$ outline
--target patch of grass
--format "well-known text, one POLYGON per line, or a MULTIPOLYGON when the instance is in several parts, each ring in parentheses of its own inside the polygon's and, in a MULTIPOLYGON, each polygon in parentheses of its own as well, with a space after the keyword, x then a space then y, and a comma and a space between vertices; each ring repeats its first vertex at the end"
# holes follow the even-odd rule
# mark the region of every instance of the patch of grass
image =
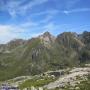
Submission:
POLYGON ((36 87, 40 87, 46 85, 51 82, 55 81, 56 80, 51 77, 45 77, 41 79, 34 79, 36 78, 28 80, 23 83, 20 85, 20 89, 21 89, 33 86, 36 87))
POLYGON ((78 90, 90 90, 90 76, 88 76, 88 80, 84 81, 83 81, 78 85, 77 85, 80 89, 78 90))

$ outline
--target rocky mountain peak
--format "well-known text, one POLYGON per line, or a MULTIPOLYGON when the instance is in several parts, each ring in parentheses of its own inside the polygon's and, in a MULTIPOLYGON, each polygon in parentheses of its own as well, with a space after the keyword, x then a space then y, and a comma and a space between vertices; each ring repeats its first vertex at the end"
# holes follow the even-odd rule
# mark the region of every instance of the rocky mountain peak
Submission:
POLYGON ((78 37, 76 33, 69 32, 65 32, 61 34, 59 36, 58 34, 57 40, 59 43, 66 47, 71 48, 77 49, 81 49, 84 45, 78 37))
POLYGON ((50 43, 51 43, 55 41, 55 37, 48 32, 43 33, 45 34, 39 36, 39 38, 45 42, 50 43))
POLYGON ((45 32, 45 33, 39 36, 39 38, 40 38, 42 43, 46 46, 50 46, 52 45, 50 44, 54 42, 56 38, 48 32, 45 32))
POLYGON ((51 36, 51 35, 48 31, 44 33, 43 36, 51 36))

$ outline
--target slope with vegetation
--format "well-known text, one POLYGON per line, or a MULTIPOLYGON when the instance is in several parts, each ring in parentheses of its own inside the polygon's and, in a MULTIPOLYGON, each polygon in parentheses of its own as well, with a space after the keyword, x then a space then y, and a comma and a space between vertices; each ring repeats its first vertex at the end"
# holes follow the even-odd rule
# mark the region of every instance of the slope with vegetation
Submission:
POLYGON ((79 35, 75 33, 69 32, 65 32, 61 34, 60 34, 56 37, 52 36, 49 32, 47 32, 42 35, 41 35, 38 37, 27 40, 18 39, 10 41, 9 43, 5 44, 1 44, 0 47, 0 81, 6 80, 19 76, 21 76, 26 75, 24 76, 30 75, 34 75, 42 73, 49 70, 54 70, 63 69, 69 67, 79 66, 83 66, 87 63, 90 63, 90 32, 86 32, 86 31, 79 35))

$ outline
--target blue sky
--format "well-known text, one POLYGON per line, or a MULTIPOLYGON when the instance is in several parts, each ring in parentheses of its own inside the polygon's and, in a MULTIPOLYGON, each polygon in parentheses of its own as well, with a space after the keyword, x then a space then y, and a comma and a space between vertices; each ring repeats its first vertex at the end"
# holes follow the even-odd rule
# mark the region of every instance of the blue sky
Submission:
POLYGON ((63 32, 68 31, 74 32, 81 33, 84 31, 90 31, 90 0, 0 0, 0 43, 5 43, 13 39, 18 38, 29 39, 27 38, 35 37, 45 32, 46 31, 48 31, 54 35, 56 35, 63 32))

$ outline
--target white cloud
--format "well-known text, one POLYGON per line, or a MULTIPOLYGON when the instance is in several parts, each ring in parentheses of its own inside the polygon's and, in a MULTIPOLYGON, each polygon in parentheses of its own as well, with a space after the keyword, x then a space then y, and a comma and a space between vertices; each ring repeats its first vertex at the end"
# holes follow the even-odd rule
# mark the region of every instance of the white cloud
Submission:
POLYGON ((6 2, 8 3, 4 3, 4 1, 0 1, 0 10, 6 11, 13 17, 17 16, 18 14, 22 15, 26 14, 27 11, 32 9, 34 7, 38 5, 40 5, 48 1, 49 0, 32 0, 31 2, 31 0, 27 3, 24 3, 28 0, 7 0, 6 2))
POLYGON ((44 3, 48 1, 49 0, 34 0, 30 2, 22 7, 24 9, 22 10, 27 10, 28 8, 32 9, 31 8, 44 3))
POLYGON ((62 12, 65 14, 69 14, 69 11, 65 10, 62 12))
MULTIPOLYGON (((8 0, 6 1, 7 3, 6 4, 5 3, 3 4, 3 10, 7 11, 12 17, 16 17, 19 12, 20 6, 21 3, 23 3, 25 0, 19 0, 17 1, 17 0, 8 0)), ((4 2, 4 1, 3 2, 4 2)))
POLYGON ((14 25, 0 25, 0 43, 6 43, 11 40, 13 39, 20 38, 25 39, 29 39, 29 38, 38 36, 40 33, 41 35, 41 30, 45 30, 43 28, 43 26, 38 26, 40 25, 33 22, 27 22, 25 23, 24 23, 18 26, 14 25), (39 29, 40 31, 40 32, 38 31, 39 29))
POLYGON ((46 31, 48 31, 52 33, 58 32, 56 31, 59 30, 59 25, 52 23, 54 22, 49 22, 51 23, 47 23, 47 24, 43 26, 44 33, 46 31))
POLYGON ((0 43, 4 43, 15 37, 15 35, 14 35, 10 32, 12 28, 13 27, 11 27, 7 25, 0 25, 0 43))
POLYGON ((37 13, 31 14, 36 16, 39 15, 49 14, 53 14, 53 15, 58 13, 60 11, 56 9, 54 9, 50 10, 42 11, 37 13))
POLYGON ((75 13, 84 12, 88 12, 89 11, 90 13, 90 8, 78 8, 78 9, 66 10, 62 11, 63 13, 68 14, 75 13))
POLYGON ((13 25, 0 25, 0 43, 5 43, 15 38, 19 38, 20 34, 19 32, 26 32, 21 28, 17 27, 13 25))
POLYGON ((51 10, 49 10, 37 13, 33 14, 32 15, 32 16, 36 16, 41 15, 39 16, 44 15, 45 15, 45 18, 41 20, 38 21, 39 25, 41 23, 47 23, 51 21, 55 16, 56 15, 61 11, 54 9, 51 10))

